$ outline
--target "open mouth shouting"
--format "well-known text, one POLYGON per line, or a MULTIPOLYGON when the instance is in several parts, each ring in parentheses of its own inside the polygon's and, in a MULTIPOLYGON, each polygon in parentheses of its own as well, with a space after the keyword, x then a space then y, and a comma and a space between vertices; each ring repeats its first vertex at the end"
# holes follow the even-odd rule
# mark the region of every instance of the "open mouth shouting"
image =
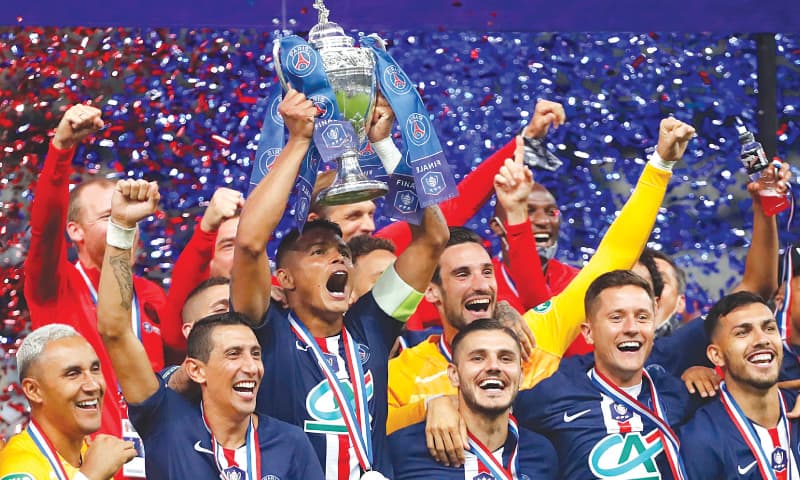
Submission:
POLYGON ((251 400, 255 398, 257 382, 253 380, 244 380, 236 382, 233 386, 233 390, 240 396, 247 400, 251 400))
POLYGON ((538 232, 533 234, 537 245, 540 246, 549 246, 551 242, 551 237, 550 233, 544 232, 538 232))
POLYGON ((617 344, 617 349, 625 353, 635 353, 639 351, 642 347, 642 342, 638 341, 625 341, 617 344))
POLYGON ((333 272, 326 283, 326 289, 331 296, 337 299, 346 299, 346 295, 345 291, 347 286, 349 275, 346 270, 341 270, 333 272))

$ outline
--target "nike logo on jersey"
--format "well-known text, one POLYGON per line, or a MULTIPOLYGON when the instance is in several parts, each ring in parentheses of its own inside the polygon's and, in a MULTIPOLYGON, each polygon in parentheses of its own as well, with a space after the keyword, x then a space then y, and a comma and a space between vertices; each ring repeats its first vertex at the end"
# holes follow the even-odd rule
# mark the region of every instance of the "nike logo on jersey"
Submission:
POLYGON ((743 468, 742 466, 737 465, 737 467, 739 475, 744 475, 746 474, 752 469, 756 466, 757 462, 753 461, 753 462, 743 468))
POLYGON ((421 377, 417 376, 415 379, 416 384, 417 383, 428 383, 434 381, 440 377, 447 375, 447 371, 443 369, 443 371, 437 373, 433 375, 425 377, 421 377))
POLYGON ((590 412, 591 410, 592 409, 587 409, 576 413, 572 415, 570 415, 565 411, 563 415, 563 421, 566 423, 570 423, 572 422, 578 418, 590 412))
POLYGON ((205 448, 200 445, 200 441, 198 441, 194 444, 194 448, 197 452, 201 453, 205 453, 213 456, 214 452, 205 448))

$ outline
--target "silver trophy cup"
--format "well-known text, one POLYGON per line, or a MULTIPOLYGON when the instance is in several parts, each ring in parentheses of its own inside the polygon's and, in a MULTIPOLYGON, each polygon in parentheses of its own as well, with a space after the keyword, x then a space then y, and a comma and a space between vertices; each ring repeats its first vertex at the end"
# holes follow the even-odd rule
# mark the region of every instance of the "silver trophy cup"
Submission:
MULTIPOLYGON (((371 49, 354 47, 354 39, 346 34, 341 26, 328 20, 329 13, 322 0, 316 0, 313 6, 319 11, 319 22, 310 30, 308 42, 320 55, 329 82, 334 92, 337 105, 343 119, 351 123, 357 135, 358 145, 354 145, 337 159, 337 174, 332 186, 320 192, 316 201, 322 205, 336 205, 354 203, 373 199, 385 195, 388 191, 388 186, 383 182, 369 178, 363 173, 358 160, 358 147, 366 142, 368 123, 372 116, 376 96, 375 59, 371 49)), ((276 47, 275 58, 278 76, 284 89, 289 87, 282 72, 276 47)))

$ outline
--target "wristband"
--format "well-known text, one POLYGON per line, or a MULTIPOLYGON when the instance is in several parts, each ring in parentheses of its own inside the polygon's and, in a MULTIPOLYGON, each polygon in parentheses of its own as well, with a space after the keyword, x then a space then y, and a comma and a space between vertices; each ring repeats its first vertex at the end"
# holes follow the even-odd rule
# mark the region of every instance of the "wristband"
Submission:
POLYGON ((106 239, 107 246, 108 245, 119 249, 128 250, 132 249, 137 229, 136 226, 129 228, 123 227, 116 224, 109 218, 108 223, 106 239))
POLYGON ((672 173, 673 167, 678 161, 666 161, 659 155, 657 151, 654 151, 650 158, 648 163, 649 163, 655 167, 672 173))
POLYGON ((379 141, 372 143, 373 149, 381 161, 387 174, 391 175, 399 163, 402 158, 402 154, 392 140, 391 135, 379 141))

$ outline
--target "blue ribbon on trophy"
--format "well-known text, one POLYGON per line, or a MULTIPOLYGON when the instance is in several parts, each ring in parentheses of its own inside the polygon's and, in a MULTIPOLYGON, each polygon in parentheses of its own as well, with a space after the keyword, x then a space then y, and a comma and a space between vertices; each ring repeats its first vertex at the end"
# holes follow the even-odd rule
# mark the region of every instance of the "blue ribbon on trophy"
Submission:
POLYGON ((371 48, 376 57, 376 76, 383 94, 393 109, 404 139, 406 148, 403 158, 390 178, 388 199, 386 206, 389 216, 418 224, 421 219, 421 209, 444 201, 458 195, 456 182, 443 152, 437 135, 428 117, 426 109, 416 89, 405 73, 386 51, 381 40, 373 36, 360 38, 361 47, 371 48))

